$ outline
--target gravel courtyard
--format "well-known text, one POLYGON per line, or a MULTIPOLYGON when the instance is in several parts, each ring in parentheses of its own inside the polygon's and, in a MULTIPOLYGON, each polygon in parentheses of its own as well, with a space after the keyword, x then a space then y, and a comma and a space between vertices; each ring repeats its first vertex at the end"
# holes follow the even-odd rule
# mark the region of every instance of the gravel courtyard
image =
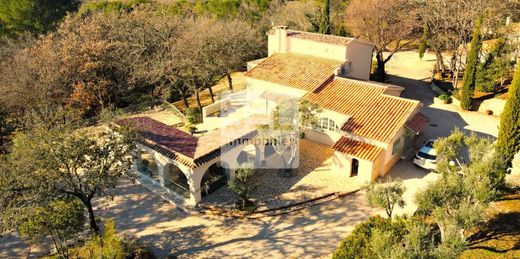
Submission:
MULTIPOLYGON (((302 201, 337 192, 341 193, 350 192, 358 189, 363 185, 355 178, 351 178, 347 176, 346 172, 338 170, 333 167, 333 150, 328 146, 310 141, 303 138, 300 142, 300 161, 299 168, 296 169, 293 177, 287 178, 279 175, 278 170, 261 170, 255 171, 251 181, 255 183, 252 195, 258 202, 259 209, 270 208, 277 207, 302 201)), ((225 187, 219 190, 205 199, 203 203, 207 205, 220 205, 224 204, 231 206, 235 199, 232 191, 225 187)))

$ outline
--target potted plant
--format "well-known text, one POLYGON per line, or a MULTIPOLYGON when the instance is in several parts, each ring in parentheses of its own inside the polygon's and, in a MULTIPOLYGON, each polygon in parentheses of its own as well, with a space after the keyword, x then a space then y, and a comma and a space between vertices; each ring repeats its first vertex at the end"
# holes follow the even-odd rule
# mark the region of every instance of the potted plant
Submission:
POLYGON ((444 94, 440 94, 438 97, 438 99, 442 100, 445 104, 447 104, 451 103, 452 99, 451 95, 450 95, 446 93, 442 93, 444 94))

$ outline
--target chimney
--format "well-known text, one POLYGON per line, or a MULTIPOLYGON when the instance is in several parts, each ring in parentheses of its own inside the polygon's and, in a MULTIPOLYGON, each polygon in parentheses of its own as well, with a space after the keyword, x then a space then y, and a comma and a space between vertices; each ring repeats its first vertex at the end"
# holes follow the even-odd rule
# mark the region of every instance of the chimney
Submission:
POLYGON ((278 41, 278 51, 279 53, 283 53, 287 51, 287 26, 276 26, 275 28, 275 32, 276 38, 278 41))

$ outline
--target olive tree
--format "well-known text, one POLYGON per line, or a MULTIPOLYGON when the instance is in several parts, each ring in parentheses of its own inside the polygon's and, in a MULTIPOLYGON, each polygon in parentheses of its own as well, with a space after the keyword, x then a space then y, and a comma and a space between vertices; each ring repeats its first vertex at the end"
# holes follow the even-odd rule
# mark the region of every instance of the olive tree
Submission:
POLYGON ((253 166, 248 164, 242 164, 240 168, 235 171, 235 177, 229 184, 230 189, 236 193, 239 198, 239 202, 237 203, 237 207, 242 210, 249 209, 254 205, 250 198, 250 194, 252 187, 251 177, 254 172, 253 166))
POLYGON ((405 206, 405 202, 402 196, 406 189, 403 185, 401 179, 389 179, 387 183, 372 184, 365 188, 368 201, 371 206, 383 208, 390 219, 394 209, 396 205, 402 208, 405 206))
POLYGON ((68 241, 78 235, 84 229, 85 219, 84 206, 77 200, 54 200, 45 205, 34 207, 25 207, 20 210, 11 211, 16 214, 10 216, 15 218, 17 222, 18 228, 22 237, 28 239, 32 242, 37 242, 49 236, 50 236, 57 252, 66 258, 69 256, 68 251, 68 241))
POLYGON ((0 215, 7 226, 15 227, 6 215, 12 215, 12 212, 23 208, 42 205, 57 199, 72 199, 80 202, 83 206, 87 213, 91 230, 95 233, 99 233, 100 229, 94 211, 92 200, 97 197, 110 194, 116 185, 119 178, 129 169, 130 161, 129 155, 132 149, 134 134, 126 134, 123 128, 117 133, 111 130, 98 133, 91 133, 75 129, 69 125, 48 127, 42 124, 23 132, 17 132, 14 138, 12 151, 5 160, 8 165, 0 173, 0 215))
POLYGON ((474 135, 468 136, 456 129, 450 136, 438 139, 434 144, 437 154, 437 170, 441 176, 438 180, 430 184, 422 191, 417 194, 416 199, 420 213, 431 216, 440 229, 442 242, 446 245, 452 241, 456 243, 465 241, 464 231, 474 226, 482 220, 483 214, 488 204, 496 195, 494 169, 495 160, 494 149, 490 139, 480 138, 474 135), (465 149, 469 155, 465 157, 465 149))

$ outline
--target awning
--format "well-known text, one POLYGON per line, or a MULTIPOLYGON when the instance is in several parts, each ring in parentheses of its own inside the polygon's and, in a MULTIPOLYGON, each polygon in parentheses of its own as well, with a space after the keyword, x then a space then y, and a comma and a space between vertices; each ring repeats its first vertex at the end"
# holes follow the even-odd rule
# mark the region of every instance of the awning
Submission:
POLYGON ((341 152, 350 156, 373 162, 378 158, 383 149, 374 145, 367 143, 359 141, 343 136, 334 144, 332 148, 337 151, 341 152))
POLYGON ((421 113, 417 113, 414 117, 405 124, 406 128, 407 128, 413 132, 417 135, 420 134, 429 123, 430 122, 429 118, 424 115, 421 113))

